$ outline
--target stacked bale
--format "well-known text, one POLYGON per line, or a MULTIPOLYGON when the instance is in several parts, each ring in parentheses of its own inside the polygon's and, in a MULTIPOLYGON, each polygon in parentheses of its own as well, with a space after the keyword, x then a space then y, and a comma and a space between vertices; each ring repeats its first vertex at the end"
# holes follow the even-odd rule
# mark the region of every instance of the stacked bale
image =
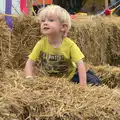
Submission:
MULTIPOLYGON (((32 80, 25 79, 23 73, 14 69, 6 69, 0 78, 0 119, 17 120, 23 120, 27 119, 38 120, 36 119, 53 120, 59 119, 66 120, 95 120, 107 119, 111 120, 115 119, 118 120, 120 117, 120 90, 115 88, 116 89, 110 89, 106 86, 102 86, 96 87, 90 86, 83 88, 78 85, 80 84, 74 84, 70 82, 65 79, 61 79, 45 77, 37 77, 32 80)), ((119 58, 119 35, 116 37, 119 32, 119 24, 117 20, 115 21, 111 18, 111 22, 107 23, 108 19, 94 18, 96 17, 85 20, 84 22, 80 20, 81 23, 74 23, 70 32, 69 31, 69 36, 75 41, 82 50, 86 56, 86 61, 92 62, 94 65, 99 64, 109 63, 119 65, 119 61, 114 61, 119 58), (112 58, 113 51, 116 59, 112 58), (118 31, 114 33, 113 30, 118 31), (118 44, 115 44, 114 41, 118 43, 118 44)), ((4 27, 2 23, 1 30, 6 33, 0 34, 0 43, 2 47, 0 47, 0 60, 1 66, 10 66, 18 68, 24 66, 28 54, 29 54, 36 43, 41 37, 40 29, 39 25, 33 17, 20 17, 14 20, 14 27, 11 36, 11 33, 6 26, 4 27)), ((94 67, 93 70, 97 72, 97 73, 109 87, 113 88, 120 85, 120 73, 119 68, 112 67, 94 67)))
POLYGON ((103 83, 110 87, 111 88, 119 87, 120 89, 120 68, 118 67, 106 65, 107 66, 98 66, 94 67, 92 66, 91 68, 94 72, 95 70, 96 75, 100 77, 103 83))
POLYGON ((14 68, 19 68, 24 66, 27 59, 28 54, 29 55, 37 41, 41 38, 40 27, 39 22, 38 24, 35 18, 36 17, 27 16, 21 16, 15 19, 14 20, 13 25, 13 29, 12 34, 14 34, 15 38, 14 40, 13 38, 11 45, 12 43, 12 53, 14 56, 12 60, 11 61, 12 65, 13 63, 14 68))
MULTIPOLYGON (((73 24, 68 36, 76 42, 81 49, 83 53, 84 53, 86 57, 86 61, 91 63, 94 65, 107 64, 119 66, 120 64, 120 59, 119 61, 120 55, 120 33, 119 26, 120 26, 119 22, 120 18, 111 18, 92 17, 88 17, 84 19, 80 18, 77 20, 73 21, 73 24)), ((6 49, 4 53, 9 54, 9 57, 13 56, 13 58, 9 61, 13 67, 23 67, 26 61, 28 55, 31 51, 38 40, 41 38, 40 26, 39 22, 38 24, 35 17, 26 16, 28 17, 21 16, 17 18, 16 18, 13 23, 14 28, 13 26, 12 36, 11 33, 6 26, 1 25, 1 41, 6 40, 7 42, 8 43, 2 42, 3 43, 7 46, 0 48, 2 49, 6 49)), ((5 61, 6 61, 2 56, 1 58, 5 61)))
POLYGON ((117 66, 120 65, 120 27, 118 22, 117 24, 114 20, 112 27, 113 28, 110 38, 108 45, 108 49, 111 55, 110 54, 111 60, 110 58, 109 64, 117 66))
POLYGON ((85 21, 84 24, 79 23, 80 24, 78 25, 77 26, 76 24, 78 24, 78 23, 76 23, 75 24, 75 26, 73 26, 73 31, 70 31, 70 37, 73 38, 81 49, 83 53, 84 53, 86 57, 86 61, 95 64, 93 65, 103 64, 107 62, 107 56, 105 52, 107 48, 106 42, 107 42, 107 37, 109 36, 105 35, 105 29, 103 28, 104 26, 103 24, 103 27, 101 23, 97 24, 95 20, 93 23, 93 20, 88 20, 90 21, 85 21), (75 36, 75 38, 71 37, 74 36, 75 36), (105 38, 106 40, 104 40, 105 38), (74 31, 76 32, 73 32, 74 31))
POLYGON ((5 66, 10 67, 11 66, 10 61, 10 60, 13 56, 11 50, 11 45, 12 37, 10 29, 8 28, 4 21, 0 21, 0 73, 3 71, 4 67, 7 67, 5 66))
POLYGON ((95 65, 105 64, 116 65, 120 65, 120 59, 119 61, 120 55, 120 28, 120 22, 119 24, 120 18, 116 17, 104 17, 92 16, 84 19, 80 18, 74 21, 73 20, 73 25, 71 30, 69 33, 69 37, 71 37, 78 45, 86 56, 86 61, 91 63, 95 65))
POLYGON ((21 76, 23 76, 21 72, 16 70, 11 71, 7 70, 5 76, 3 76, 3 80, 1 81, 0 82, 0 90, 1 96, 0 105, 1 103, 0 110, 0 117, 5 119, 12 120, 14 119, 19 120, 31 119, 34 120, 38 119, 40 120, 44 119, 45 120, 101 120, 101 119, 105 120, 109 119, 110 120, 119 120, 120 116, 120 90, 118 89, 110 89, 106 86, 98 87, 89 86, 84 88, 79 86, 79 84, 74 84, 70 82, 65 79, 52 78, 42 77, 34 78, 34 80, 26 80, 21 76))
MULTIPOLYGON (((84 18, 86 19, 80 18, 77 20, 73 21, 73 24, 71 29, 69 33, 68 32, 68 36, 76 42, 81 49, 83 53, 84 53, 86 57, 86 61, 92 63, 93 65, 108 64, 113 65, 117 65, 117 67, 120 63, 119 59, 120 55, 119 53, 120 49, 120 33, 119 26, 120 26, 119 22, 120 18, 112 18, 90 17, 88 17, 84 18), (113 20, 116 19, 115 21, 113 20)), ((23 17, 25 16, 21 16, 17 18, 16 18, 13 23, 14 28, 13 26, 11 45, 11 51, 14 57, 12 58, 10 63, 12 63, 13 67, 22 67, 24 66, 28 55, 31 51, 36 43, 41 37, 40 26, 40 24, 36 22, 35 17, 29 17, 31 16, 23 17)))

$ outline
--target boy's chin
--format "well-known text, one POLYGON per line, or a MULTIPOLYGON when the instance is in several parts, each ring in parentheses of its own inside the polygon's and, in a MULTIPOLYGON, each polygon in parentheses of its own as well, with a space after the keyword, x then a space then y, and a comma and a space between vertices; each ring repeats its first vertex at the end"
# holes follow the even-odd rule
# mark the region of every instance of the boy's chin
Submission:
POLYGON ((44 35, 48 35, 50 33, 44 32, 41 33, 44 35))
POLYGON ((41 33, 46 36, 48 36, 52 34, 46 33, 41 33))
POLYGON ((53 32, 42 32, 43 35, 48 36, 53 36, 59 33, 53 32))
POLYGON ((41 33, 44 35, 48 35, 46 36, 53 35, 53 33, 43 32, 41 33))

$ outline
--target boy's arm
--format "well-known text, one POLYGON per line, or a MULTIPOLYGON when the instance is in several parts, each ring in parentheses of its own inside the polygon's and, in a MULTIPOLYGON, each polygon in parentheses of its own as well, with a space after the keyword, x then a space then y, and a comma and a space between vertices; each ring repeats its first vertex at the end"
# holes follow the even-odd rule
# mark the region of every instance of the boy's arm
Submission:
POLYGON ((27 78, 33 77, 35 72, 34 71, 35 62, 38 57, 39 56, 42 44, 41 42, 43 41, 41 39, 40 42, 39 40, 33 49, 30 55, 29 54, 29 58, 26 63, 24 71, 26 79, 27 78))
POLYGON ((79 60, 81 61, 77 62, 78 74, 79 74, 80 84, 81 85, 83 86, 87 84, 86 75, 86 71, 85 66, 83 60, 79 60))
POLYGON ((34 74, 34 67, 35 61, 28 59, 26 63, 24 71, 26 79, 28 77, 32 77, 34 74))

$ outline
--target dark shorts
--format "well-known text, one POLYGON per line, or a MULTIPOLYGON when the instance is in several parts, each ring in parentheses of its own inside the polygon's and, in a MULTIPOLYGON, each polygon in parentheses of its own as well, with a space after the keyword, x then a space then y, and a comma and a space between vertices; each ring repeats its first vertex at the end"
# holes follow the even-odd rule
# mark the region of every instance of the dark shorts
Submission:
MULTIPOLYGON (((101 80, 90 70, 89 69, 86 73, 87 77, 86 75, 87 79, 87 84, 98 85, 102 84, 101 83, 101 80)), ((79 83, 80 82, 78 72, 75 72, 77 73, 73 76, 72 81, 72 82, 79 83)))

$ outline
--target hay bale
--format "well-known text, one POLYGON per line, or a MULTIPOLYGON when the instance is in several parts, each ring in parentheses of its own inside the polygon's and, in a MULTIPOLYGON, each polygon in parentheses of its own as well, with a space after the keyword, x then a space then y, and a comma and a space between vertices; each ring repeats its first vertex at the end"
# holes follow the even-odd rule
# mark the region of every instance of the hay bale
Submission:
POLYGON ((1 95, 0 106, 0 114, 1 118, 12 120, 14 119, 19 120, 31 119, 34 120, 38 119, 40 120, 44 119, 45 120, 96 120, 107 119, 111 120, 115 119, 118 120, 120 117, 120 90, 118 89, 114 89, 112 90, 105 86, 95 87, 90 86, 83 88, 80 87, 79 84, 74 84, 64 79, 41 77, 36 78, 33 80, 26 80, 22 77, 22 73, 16 70, 10 71, 7 70, 7 75, 4 76, 2 81, 0 81, 0 91, 1 95), (8 77, 8 73, 10 74, 8 77))
POLYGON ((16 68, 22 67, 24 66, 26 61, 28 57, 28 56, 32 50, 37 41, 41 38, 40 27, 38 23, 36 22, 35 17, 27 16, 28 17, 24 16, 19 16, 18 18, 14 19, 13 25, 13 29, 12 33, 15 37, 15 39, 13 39, 11 45, 12 43, 12 52, 14 56, 12 60, 11 61, 11 62, 15 68, 18 67, 16 68))
MULTIPOLYGON (((90 63, 94 65, 102 65, 107 64, 119 66, 120 64, 120 60, 119 62, 120 55, 118 51, 120 51, 120 31, 119 26, 120 28, 120 24, 119 22, 120 18, 114 17, 109 18, 103 17, 90 16, 86 17, 77 18, 77 20, 73 21, 73 24, 68 36, 76 42, 81 49, 82 51, 85 55, 86 56, 85 60, 90 63)), ((12 35, 10 35, 11 33, 6 34, 6 40, 8 41, 4 46, 5 52, 6 54, 11 53, 6 58, 10 57, 10 62, 12 67, 17 68, 21 68, 25 66, 25 63, 27 59, 28 54, 32 51, 33 48, 36 43, 41 37, 40 27, 38 23, 36 22, 35 17, 25 16, 18 16, 20 17, 14 19, 12 35)), ((5 28, 1 28, 1 30, 3 31, 2 29, 6 29, 5 28)), ((10 30, 5 30, 8 31, 4 33, 6 33, 10 30)), ((8 61, 6 60, 4 59, 4 61, 8 61)))
POLYGON ((11 50, 11 44, 12 38, 10 37, 12 37, 10 29, 8 28, 4 21, 0 21, 0 68, 2 68, 6 66, 10 66, 11 64, 10 65, 9 61, 13 56, 11 50))
POLYGON ((120 22, 119 24, 120 18, 118 17, 103 17, 91 16, 86 19, 83 19, 79 18, 79 20, 72 22, 74 23, 70 32, 69 33, 69 37, 73 39, 78 45, 86 56, 86 61, 91 63, 95 65, 105 64, 116 65, 120 65, 120 60, 119 62, 120 55, 118 51, 120 51, 120 22))
POLYGON ((107 38, 108 36, 104 34, 106 33, 106 29, 102 28, 105 26, 101 24, 101 21, 97 22, 97 21, 90 20, 88 21, 86 23, 86 20, 83 24, 83 22, 78 25, 75 24, 79 24, 78 23, 74 24, 73 27, 76 30, 71 30, 70 34, 69 36, 74 39, 76 39, 76 41, 75 41, 81 49, 84 54, 85 54, 86 58, 85 60, 88 62, 93 63, 95 65, 107 63, 107 56, 105 52, 107 50, 107 46, 106 41, 107 43, 107 38), (75 36, 75 38, 72 37, 75 36))
POLYGON ((91 67, 94 72, 95 70, 95 72, 97 75, 98 76, 103 80, 101 81, 109 87, 112 88, 119 87, 120 89, 120 67, 118 67, 106 65, 107 66, 96 66, 92 67, 94 66, 91 67))
POLYGON ((110 65, 115 65, 116 66, 120 65, 120 28, 119 24, 114 22, 113 25, 112 29, 113 27, 113 31, 112 31, 110 39, 108 45, 108 49, 110 54, 110 58, 111 58, 109 62, 110 65))

